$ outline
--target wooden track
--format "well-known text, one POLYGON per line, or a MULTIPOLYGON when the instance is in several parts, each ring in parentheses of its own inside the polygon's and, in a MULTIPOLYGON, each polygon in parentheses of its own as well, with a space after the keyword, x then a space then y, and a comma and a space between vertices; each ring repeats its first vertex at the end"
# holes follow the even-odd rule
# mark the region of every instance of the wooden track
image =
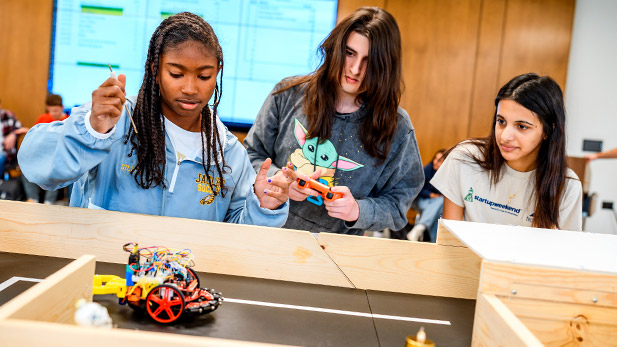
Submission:
MULTIPOLYGON (((441 220, 437 244, 433 244, 342 235, 319 234, 317 240, 309 232, 103 211, 0 201, 0 251, 74 258, 90 253, 107 262, 124 263, 127 255, 120 248, 125 242, 193 249, 199 271, 348 288, 460 298, 477 298, 472 346, 596 345, 613 345, 617 338, 617 274, 612 263, 603 263, 600 259, 614 257, 610 247, 617 239, 610 236, 441 220), (555 250, 538 255, 542 244, 555 250)), ((120 328, 106 334, 55 322, 68 322, 76 297, 88 298, 93 257, 79 259, 0 308, 0 333, 5 341, 34 345, 47 341, 44 336, 64 342, 71 337, 81 345, 91 336, 99 335, 107 343, 133 345, 139 341, 171 341, 171 337, 144 332, 129 336, 120 328)), ((223 342, 205 338, 173 337, 185 345, 235 346, 252 344, 227 340, 223 342)))

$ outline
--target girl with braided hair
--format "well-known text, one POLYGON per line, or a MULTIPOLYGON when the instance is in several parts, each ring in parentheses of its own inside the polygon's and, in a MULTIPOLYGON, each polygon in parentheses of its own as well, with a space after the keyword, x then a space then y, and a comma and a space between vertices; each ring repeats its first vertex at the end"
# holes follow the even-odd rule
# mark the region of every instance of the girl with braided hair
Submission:
POLYGON ((288 186, 296 177, 293 170, 284 170, 284 176, 268 179, 266 175, 272 161, 266 160, 257 174, 250 164, 246 150, 216 116, 222 90, 223 60, 222 49, 211 26, 199 16, 185 12, 164 19, 150 39, 143 81, 137 98, 125 98, 126 75, 111 76, 92 93, 92 102, 75 108, 67 121, 37 125, 25 138, 19 153, 19 162, 25 177, 46 189, 56 189, 72 184, 71 206, 105 209, 119 211, 281 227, 288 214, 288 186), (134 121, 134 127, 127 112, 130 108, 134 121))

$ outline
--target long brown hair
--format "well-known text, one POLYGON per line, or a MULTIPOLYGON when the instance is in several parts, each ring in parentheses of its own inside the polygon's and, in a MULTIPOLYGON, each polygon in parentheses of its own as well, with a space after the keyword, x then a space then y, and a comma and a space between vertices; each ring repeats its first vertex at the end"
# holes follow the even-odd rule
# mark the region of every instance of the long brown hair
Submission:
POLYGON ((353 31, 368 38, 369 44, 368 62, 364 79, 360 88, 363 92, 358 95, 359 102, 363 104, 370 116, 363 120, 360 136, 366 151, 372 156, 383 162, 389 153, 391 143, 397 124, 397 111, 403 87, 401 65, 401 41, 399 28, 393 16, 384 10, 376 7, 362 7, 341 21, 332 31, 319 47, 322 63, 316 71, 308 75, 295 78, 288 82, 278 93, 302 84, 306 84, 303 107, 308 120, 308 138, 328 139, 331 135, 333 118, 336 112, 336 97, 341 81, 342 72, 345 66, 347 39, 353 31))
MULTIPOLYGON (((562 91, 557 83, 548 76, 539 76, 533 73, 528 73, 517 76, 504 85, 499 91, 495 101, 496 108, 501 100, 513 100, 535 114, 542 123, 544 139, 541 143, 536 162, 535 185, 534 194, 536 199, 532 226, 542 228, 559 228, 559 212, 562 195, 565 189, 567 176, 567 160, 565 148, 565 110, 562 91)), ((489 172, 495 186, 501 178, 503 166, 505 161, 496 142, 495 129, 497 114, 497 108, 493 119, 491 134, 487 137, 473 139, 469 141, 480 150, 480 156, 474 156, 469 154, 480 167, 489 172)))
MULTIPOLYGON (((223 56, 222 49, 212 28, 207 22, 197 15, 187 12, 183 12, 164 19, 152 35, 149 45, 143 80, 134 109, 134 118, 138 133, 129 128, 127 139, 132 143, 132 150, 129 156, 135 151, 137 155, 137 163, 132 172, 138 185, 145 189, 155 186, 161 185, 165 186, 164 177, 164 167, 166 162, 165 139, 165 129, 161 107, 160 88, 156 81, 161 55, 187 41, 195 41, 201 43, 216 57, 220 68, 219 79, 215 85, 214 100, 211 113, 209 106, 204 107, 201 113, 201 130, 203 166, 212 192, 216 195, 218 192, 210 175, 211 162, 215 163, 216 170, 222 180, 223 173, 227 167, 222 152, 222 140, 219 136, 216 120, 217 111, 222 92, 223 64, 223 56), (218 161, 219 156, 222 160, 218 161)), ((223 197, 225 192, 225 186, 221 190, 223 197)))

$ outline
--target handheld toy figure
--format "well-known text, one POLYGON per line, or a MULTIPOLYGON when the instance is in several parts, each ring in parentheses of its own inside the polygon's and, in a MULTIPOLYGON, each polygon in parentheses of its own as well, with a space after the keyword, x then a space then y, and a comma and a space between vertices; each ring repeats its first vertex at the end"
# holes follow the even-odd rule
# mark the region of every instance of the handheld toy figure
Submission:
POLYGON ((126 279, 112 275, 94 275, 93 295, 116 294, 121 305, 125 304, 138 311, 146 311, 151 318, 158 322, 167 324, 175 322, 185 313, 208 313, 213 311, 221 305, 224 299, 220 294, 212 289, 200 288, 200 282, 198 276, 190 267, 194 264, 190 250, 173 250, 163 247, 154 247, 138 248, 137 243, 128 243, 123 246, 124 250, 130 253, 126 270, 126 279), (143 264, 139 262, 144 259, 143 264))

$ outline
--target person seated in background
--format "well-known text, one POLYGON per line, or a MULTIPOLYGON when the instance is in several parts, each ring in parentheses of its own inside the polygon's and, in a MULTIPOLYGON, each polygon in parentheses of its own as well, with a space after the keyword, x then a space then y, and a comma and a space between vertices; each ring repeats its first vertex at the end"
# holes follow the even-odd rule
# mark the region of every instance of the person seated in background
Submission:
POLYGON ((69 117, 66 113, 64 113, 63 101, 61 96, 56 94, 49 94, 46 99, 46 113, 41 114, 38 118, 35 124, 46 123, 50 123, 53 121, 61 121, 69 117))
MULTIPOLYGON (((50 123, 54 121, 61 121, 69 117, 64 112, 63 102, 61 96, 56 94, 49 94, 46 99, 46 113, 40 115, 35 123, 35 124, 46 123, 50 123)), ((35 184, 27 180, 27 178, 22 174, 22 181, 28 202, 39 202, 39 196, 41 189, 35 184)), ((46 190, 44 194, 44 204, 54 204, 56 203, 59 190, 46 190)))
POLYGON ((285 228, 357 235, 364 235, 366 230, 377 231, 385 229, 399 230, 407 225, 407 211, 424 183, 421 161, 413 126, 406 111, 399 106, 402 85, 401 43, 399 27, 393 16, 385 10, 374 7, 362 7, 341 21, 321 44, 322 64, 312 74, 284 79, 278 84, 266 99, 244 142, 255 170, 269 157, 274 161, 269 173, 279 177, 289 161, 297 170, 298 176, 304 180, 311 178, 331 187, 331 191, 341 193, 342 197, 335 200, 322 199, 312 188, 303 189, 295 182, 290 185, 290 212, 285 228))
POLYGON ((6 164, 13 162, 15 159, 17 151, 17 142, 18 136, 24 134, 28 131, 28 127, 22 127, 21 123, 11 111, 1 108, 1 99, 0 102, 0 144, 2 144, 0 151, 0 179, 6 179, 5 174, 6 164))
POLYGON ((617 158, 617 147, 613 149, 607 151, 590 154, 585 156, 586 159, 590 162, 596 159, 610 159, 617 158))
POLYGON ((557 83, 549 77, 530 73, 517 76, 505 84, 499 91, 495 100, 496 109, 491 134, 484 138, 465 140, 446 153, 446 159, 430 182, 444 195, 443 219, 448 219, 497 224, 503 224, 578 231, 582 230, 582 185, 575 173, 568 168, 565 147, 565 110, 562 91, 557 83))
POLYGON ((441 148, 434 155, 431 161, 424 168, 425 183, 416 200, 415 204, 419 210, 420 215, 412 229, 407 234, 407 240, 416 241, 422 240, 425 230, 428 230, 431 242, 435 244, 439 217, 440 219, 443 209, 443 196, 430 182, 441 165, 443 161, 443 156, 446 150, 441 148))
POLYGON ((92 102, 73 109, 70 117, 64 121, 37 125, 25 136, 18 158, 23 174, 31 181, 46 189, 57 189, 73 184, 70 205, 78 207, 236 223, 281 227, 287 218, 289 183, 296 180, 294 170, 287 170, 280 179, 265 177, 271 161, 266 159, 257 174, 252 168, 245 148, 218 118, 218 109, 222 91, 223 53, 217 37, 210 25, 198 15, 184 12, 165 18, 152 35, 147 52, 143 80, 137 97, 125 98, 126 76, 113 74, 92 92, 92 102))

